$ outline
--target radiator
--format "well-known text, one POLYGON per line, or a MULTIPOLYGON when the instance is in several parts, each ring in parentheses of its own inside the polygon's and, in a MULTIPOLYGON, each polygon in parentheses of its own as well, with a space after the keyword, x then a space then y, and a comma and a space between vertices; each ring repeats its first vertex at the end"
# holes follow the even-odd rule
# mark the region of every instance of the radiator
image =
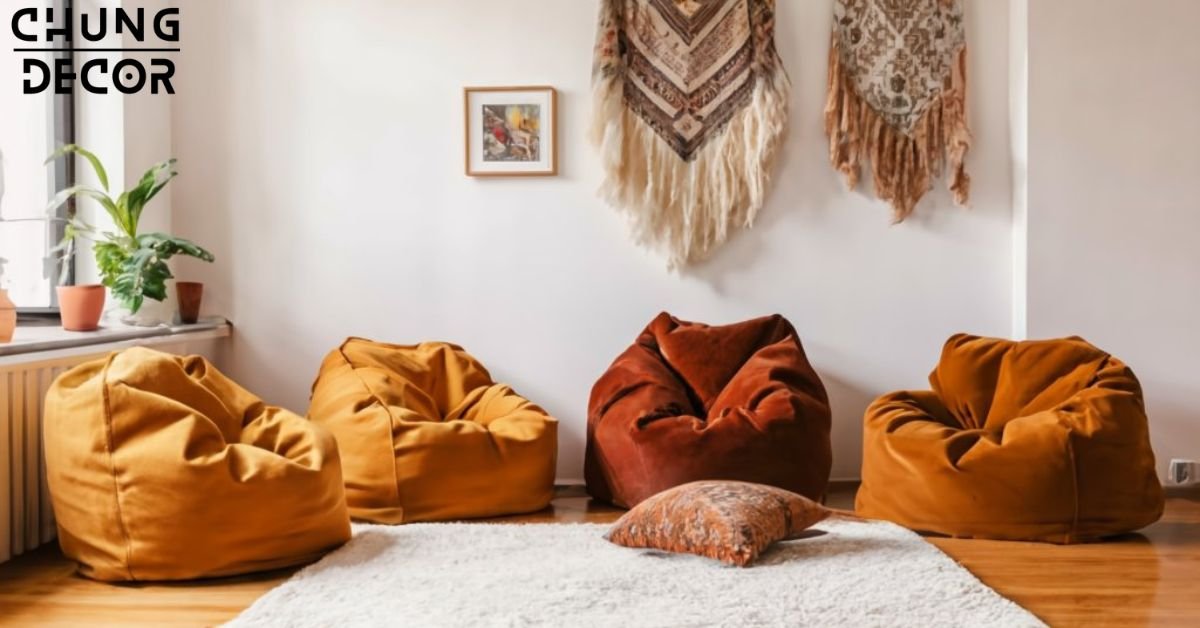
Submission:
POLYGON ((230 326, 224 324, 205 330, 128 340, 85 347, 52 350, 21 356, 0 356, 0 564, 55 539, 56 529, 50 496, 47 485, 42 440, 42 412, 46 393, 57 376, 76 365, 102 357, 111 351, 134 346, 148 346, 164 352, 180 354, 201 354, 213 359, 222 346, 216 343, 230 335, 230 326))
POLYGON ((61 365, 34 365, 30 368, 0 368, 0 563, 37 547, 55 538, 55 525, 47 487, 41 436, 43 399, 53 380, 68 367, 61 365))

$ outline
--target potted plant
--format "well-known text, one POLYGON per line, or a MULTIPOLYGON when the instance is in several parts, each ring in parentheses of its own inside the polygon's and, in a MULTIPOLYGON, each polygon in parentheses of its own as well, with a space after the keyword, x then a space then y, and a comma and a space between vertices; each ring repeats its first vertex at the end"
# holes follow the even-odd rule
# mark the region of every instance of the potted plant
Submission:
POLYGON ((66 222, 63 239, 47 255, 48 268, 58 264, 60 269, 56 287, 61 319, 63 328, 69 331, 92 331, 98 328, 105 300, 105 289, 101 284, 83 285, 66 285, 70 275, 71 263, 75 248, 76 231, 72 220, 54 217, 38 218, 0 219, 0 223, 43 222, 66 222))
POLYGON ((67 281, 70 275, 71 265, 75 251, 77 234, 73 218, 65 225, 63 238, 50 254, 58 257, 59 273, 56 290, 62 327, 68 331, 88 332, 98 329, 103 313, 106 296, 105 286, 98 284, 86 284, 68 285, 67 281))
POLYGON ((66 233, 59 247, 66 254, 77 238, 82 237, 92 241, 96 260, 102 283, 129 312, 126 322, 140 323, 135 317, 147 298, 162 302, 167 296, 167 281, 174 278, 166 262, 176 255, 187 255, 210 263, 215 259, 211 253, 188 240, 157 232, 141 233, 139 229, 140 219, 147 204, 158 195, 178 173, 173 169, 176 160, 172 159, 153 166, 145 172, 136 186, 114 197, 110 192, 107 173, 100 159, 94 154, 76 145, 66 145, 50 156, 46 163, 70 154, 81 156, 90 164, 102 189, 84 185, 77 185, 60 191, 51 201, 47 209, 51 213, 72 197, 82 196, 94 199, 102 206, 116 227, 115 231, 100 231, 75 216, 67 220, 66 233))

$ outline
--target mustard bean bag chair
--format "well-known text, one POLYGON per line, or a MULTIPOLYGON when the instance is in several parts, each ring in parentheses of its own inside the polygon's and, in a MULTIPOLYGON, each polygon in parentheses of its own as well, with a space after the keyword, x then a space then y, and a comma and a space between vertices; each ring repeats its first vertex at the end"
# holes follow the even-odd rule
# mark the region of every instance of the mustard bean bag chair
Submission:
POLYGON ((862 516, 890 520, 913 529, 961 537, 1072 543, 1133 531, 1156 521, 1162 514, 1165 497, 1156 475, 1141 387, 1127 365, 1081 339, 1017 342, 957 334, 946 343, 939 363, 930 377, 932 391, 900 392, 881 397, 867 410, 865 420, 863 479, 856 506, 862 516))
POLYGON ((59 376, 47 393, 44 416, 46 470, 63 554, 78 562, 83 575, 106 581, 173 580, 223 576, 273 569, 312 561, 351 538, 335 440, 326 431, 287 411, 268 406, 218 372, 203 357, 179 357, 135 347, 77 367, 59 376))
POLYGON ((557 446, 557 421, 505 385, 496 384, 482 364, 455 344, 436 343, 402 346, 351 338, 325 358, 313 387, 309 418, 333 432, 343 453, 343 470, 350 513, 354 518, 384 524, 475 518, 530 512, 546 508, 553 496, 557 446))
POLYGON ((589 403, 585 475, 588 492, 597 499, 630 508, 657 493, 690 482, 704 480, 732 480, 771 485, 818 500, 824 495, 831 467, 831 410, 824 386, 807 359, 794 327, 779 314, 723 326, 686 322, 663 312, 648 325, 634 344, 619 356, 593 387, 589 403))

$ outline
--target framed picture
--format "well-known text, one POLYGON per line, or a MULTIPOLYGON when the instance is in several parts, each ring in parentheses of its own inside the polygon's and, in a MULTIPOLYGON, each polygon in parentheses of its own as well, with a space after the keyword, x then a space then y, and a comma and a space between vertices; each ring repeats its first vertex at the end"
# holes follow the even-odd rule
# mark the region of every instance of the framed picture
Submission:
POLYGON ((553 176, 557 174, 557 150, 556 89, 546 86, 520 86, 516 87, 469 87, 464 89, 466 140, 465 155, 466 175, 476 177, 513 176, 553 176))

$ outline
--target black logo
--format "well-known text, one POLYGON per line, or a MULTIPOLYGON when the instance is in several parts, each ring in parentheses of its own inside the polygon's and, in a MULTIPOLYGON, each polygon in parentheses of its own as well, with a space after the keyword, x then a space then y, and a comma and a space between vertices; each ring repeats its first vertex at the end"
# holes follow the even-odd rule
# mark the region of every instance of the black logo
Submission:
POLYGON ((180 8, 165 8, 148 17, 143 7, 131 12, 121 8, 98 8, 95 13, 76 13, 69 8, 61 10, 58 17, 54 8, 23 8, 12 15, 12 32, 18 40, 39 46, 13 48, 16 53, 56 53, 52 61, 29 57, 23 58, 24 94, 40 94, 52 87, 55 94, 69 94, 77 80, 89 93, 108 94, 110 87, 124 94, 138 93, 148 88, 154 94, 175 94, 171 80, 176 72, 172 59, 155 57, 146 62, 131 57, 112 62, 106 58, 93 58, 86 61, 76 71, 73 52, 101 52, 172 53, 180 51, 180 8), (147 38, 168 45, 164 47, 76 47, 76 35, 90 43, 102 42, 112 34, 128 36, 140 44, 147 43, 147 38))

